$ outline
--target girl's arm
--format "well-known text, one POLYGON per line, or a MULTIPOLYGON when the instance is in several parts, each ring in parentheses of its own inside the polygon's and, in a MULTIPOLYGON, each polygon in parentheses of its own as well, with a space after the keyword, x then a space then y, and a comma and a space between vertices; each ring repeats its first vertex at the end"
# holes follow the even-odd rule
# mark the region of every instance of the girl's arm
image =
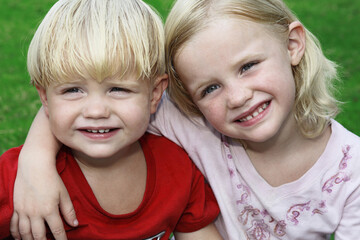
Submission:
POLYGON ((174 232, 175 238, 177 240, 194 240, 192 239, 201 240, 219 240, 223 239, 220 235, 216 228, 214 224, 213 223, 197 231, 188 233, 174 232))
POLYGON ((56 169, 56 155, 61 146, 51 132, 47 116, 41 107, 33 122, 19 157, 18 168, 14 189, 14 212, 11 221, 10 229, 12 236, 16 239, 45 239, 46 233, 44 220, 46 221, 56 240, 63 240, 67 239, 62 221, 59 212, 59 208, 65 220, 69 225, 74 226, 78 224, 73 206, 67 191, 56 169))

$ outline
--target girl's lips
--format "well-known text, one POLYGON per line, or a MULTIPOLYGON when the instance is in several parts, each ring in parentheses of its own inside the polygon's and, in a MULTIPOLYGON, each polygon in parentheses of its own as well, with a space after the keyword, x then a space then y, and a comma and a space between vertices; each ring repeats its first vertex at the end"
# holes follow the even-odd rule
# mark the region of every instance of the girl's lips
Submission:
POLYGON ((254 124, 264 116, 268 111, 271 101, 267 101, 267 102, 262 103, 257 106, 246 113, 241 115, 237 118, 236 118, 235 122, 242 125, 243 126, 250 126, 254 124))

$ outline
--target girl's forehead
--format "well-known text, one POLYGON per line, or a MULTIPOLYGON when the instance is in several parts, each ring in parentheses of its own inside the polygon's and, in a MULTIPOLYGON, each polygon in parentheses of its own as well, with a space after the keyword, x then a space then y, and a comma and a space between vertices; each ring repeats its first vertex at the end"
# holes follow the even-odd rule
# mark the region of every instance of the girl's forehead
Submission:
MULTIPOLYGON (((183 45, 182 49, 192 46, 200 44, 209 44, 209 50, 219 51, 218 47, 225 43, 225 45, 232 44, 241 44, 245 45, 251 42, 256 39, 267 39, 273 35, 268 26, 267 25, 243 19, 237 18, 229 18, 217 18, 208 23, 206 27, 197 32, 183 45)), ((179 53, 183 52, 180 49, 179 53)))

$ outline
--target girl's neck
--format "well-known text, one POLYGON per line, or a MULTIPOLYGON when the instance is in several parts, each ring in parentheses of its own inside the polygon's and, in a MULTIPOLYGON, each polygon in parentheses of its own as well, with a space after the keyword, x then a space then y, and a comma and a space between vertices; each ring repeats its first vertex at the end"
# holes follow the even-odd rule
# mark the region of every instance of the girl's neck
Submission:
POLYGON ((319 137, 311 139, 302 135, 298 128, 294 127, 285 133, 281 133, 270 140, 262 143, 258 143, 246 142, 247 146, 246 150, 251 162, 260 175, 272 186, 277 186, 297 180, 307 172, 317 161, 324 151, 331 134, 331 129, 328 125, 319 137))
POLYGON ((267 155, 273 153, 280 152, 286 148, 293 146, 291 145, 296 145, 307 140, 301 133, 299 128, 296 122, 295 118, 289 118, 282 126, 282 128, 273 136, 267 140, 263 142, 244 141, 247 151, 256 154, 263 154, 267 155))

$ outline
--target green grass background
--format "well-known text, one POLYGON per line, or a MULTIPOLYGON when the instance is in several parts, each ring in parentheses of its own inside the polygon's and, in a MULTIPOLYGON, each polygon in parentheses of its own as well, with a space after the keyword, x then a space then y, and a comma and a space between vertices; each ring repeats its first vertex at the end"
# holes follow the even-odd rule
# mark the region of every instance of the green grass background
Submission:
MULTIPOLYGON (((29 77, 26 70, 26 54, 29 43, 38 24, 55 1, 51 0, 0 0, 0 131, 0 154, 10 147, 18 146, 23 143, 33 118, 41 105, 34 87, 29 84, 29 77)), ((317 36, 322 44, 325 54, 341 66, 340 73, 343 80, 338 87, 339 91, 338 98, 344 102, 343 111, 336 119, 355 134, 360 135, 360 105, 359 101, 360 91, 360 53, 359 49, 360 43, 360 1, 346 0, 285 0, 303 22, 305 26, 317 36)), ((165 17, 172 4, 172 0, 146 0, 152 5, 165 17)))

